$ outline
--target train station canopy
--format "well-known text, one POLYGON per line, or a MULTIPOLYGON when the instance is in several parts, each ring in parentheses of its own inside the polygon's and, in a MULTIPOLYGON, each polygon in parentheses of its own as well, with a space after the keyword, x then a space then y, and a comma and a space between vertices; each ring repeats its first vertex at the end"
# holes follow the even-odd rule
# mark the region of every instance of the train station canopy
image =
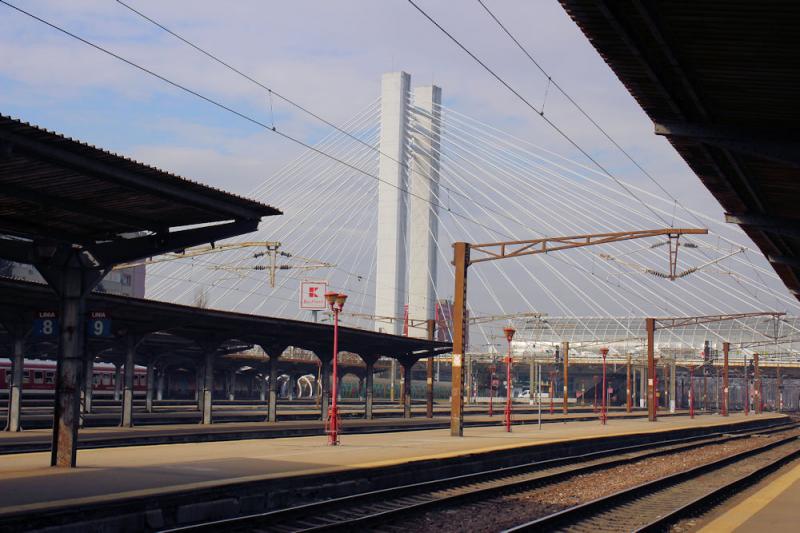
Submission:
MULTIPOLYGON (((332 357, 333 325, 186 306, 144 299, 101 293, 91 293, 87 299, 87 312, 103 311, 110 317, 114 338, 93 339, 91 348, 96 352, 108 345, 111 354, 124 354, 124 343, 114 341, 125 334, 147 335, 140 351, 143 355, 168 352, 195 359, 201 364, 203 352, 196 341, 206 342, 210 339, 219 340, 219 354, 248 348, 252 345, 263 346, 269 354, 269 346, 277 346, 281 349, 292 346, 313 351, 323 358, 332 357)), ((407 357, 450 352, 451 344, 346 327, 339 327, 339 346, 341 350, 367 356, 407 357)), ((55 295, 45 285, 24 281, 0 278, 0 314, 11 313, 31 319, 38 311, 55 309, 58 303, 55 295)))
MULTIPOLYGON (((728 342, 731 364, 741 365, 744 357, 750 360, 756 352, 765 366, 780 366, 800 368, 800 317, 768 312, 762 313, 755 312, 729 316, 733 318, 716 320, 724 315, 694 321, 692 317, 674 318, 655 318, 654 349, 656 355, 686 365, 701 365, 704 360, 704 346, 707 341, 712 360, 720 363, 724 342, 728 342)), ((639 316, 598 317, 594 316, 549 316, 532 319, 513 320, 516 333, 512 344, 515 361, 523 362, 534 360, 544 363, 555 362, 564 342, 569 343, 569 363, 601 364, 600 348, 609 347, 608 361, 616 363, 625 362, 630 355, 634 362, 641 363, 646 357, 646 318, 639 316)), ((481 361, 497 360, 499 353, 471 351, 473 357, 481 361)))
POLYGON ((0 114, 0 233, 30 238, 44 236, 80 244, 96 242, 135 232, 166 233, 169 228, 231 220, 258 221, 261 217, 280 214, 275 208, 195 182, 0 114))
POLYGON ((739 224, 762 251, 790 291, 800 298, 800 174, 800 107, 796 103, 800 74, 797 64, 800 2, 761 3, 744 0, 713 2, 610 0, 560 0, 562 5, 655 124, 655 132, 666 137, 726 211, 728 222, 739 224))

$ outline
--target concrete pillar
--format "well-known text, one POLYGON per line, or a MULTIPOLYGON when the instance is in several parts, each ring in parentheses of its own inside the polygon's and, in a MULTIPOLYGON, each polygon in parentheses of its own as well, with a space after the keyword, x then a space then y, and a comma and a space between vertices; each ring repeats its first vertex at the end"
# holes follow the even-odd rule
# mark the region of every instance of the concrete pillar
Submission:
POLYGON ((114 401, 120 401, 121 396, 122 380, 122 364, 118 363, 114 363, 115 367, 115 375, 114 392, 113 397, 114 401))
POLYGON ((150 360, 147 365, 146 384, 146 413, 153 413, 153 400, 155 385, 155 366, 154 361, 150 360))
POLYGON ((412 368, 415 362, 416 361, 408 361, 403 364, 403 400, 404 418, 410 419, 412 415, 411 411, 412 401, 411 387, 412 381, 412 368))
POLYGON ((321 413, 321 420, 327 423, 331 388, 331 361, 327 359, 321 361, 320 376, 322 388, 320 405, 321 413))
POLYGON ((225 384, 226 396, 229 401, 235 400, 236 374, 235 370, 228 370, 225 375, 225 384))
MULTIPOLYGON (((385 73, 382 78, 380 148, 379 167, 377 244, 376 283, 374 314, 378 316, 403 317, 406 292, 406 257, 407 243, 406 232, 408 177, 407 165, 401 163, 407 161, 408 128, 409 116, 408 105, 410 76, 405 72, 385 73)), ((397 319, 390 325, 375 323, 376 330, 389 328, 391 333, 399 335, 403 333, 403 321, 397 319)))
POLYGON ((85 355, 84 351, 86 296, 100 280, 106 271, 86 267, 85 251, 61 247, 63 263, 35 264, 36 268, 59 297, 60 307, 58 316, 60 324, 59 341, 59 351, 56 380, 51 451, 51 466, 72 468, 76 466, 78 429, 80 421, 80 393, 85 355))
POLYGON ((199 366, 203 363, 198 362, 196 369, 196 374, 195 378, 196 382, 195 387, 195 400, 197 404, 197 410, 201 412, 203 411, 203 400, 204 378, 204 370, 202 366, 199 366))
POLYGON ((207 425, 212 423, 212 399, 214 387, 214 360, 215 350, 206 347, 204 355, 203 387, 201 396, 202 400, 202 424, 207 425))
POLYGON ((156 400, 160 401, 164 399, 164 391, 166 368, 163 368, 158 371, 157 385, 156 392, 156 400))
POLYGON ((419 338, 429 338, 428 322, 435 319, 438 221, 437 208, 439 193, 439 159, 441 124, 440 110, 441 98, 441 88, 433 86, 415 88, 414 93, 413 112, 410 119, 414 126, 411 133, 413 150, 410 155, 409 172, 409 200, 408 317, 409 321, 408 336, 419 338))
POLYGON ((373 359, 366 360, 365 391, 365 419, 370 420, 373 418, 373 402, 374 392, 373 388, 374 372, 374 368, 375 360, 373 359))
POLYGON ((278 356, 270 354, 270 359, 268 364, 269 372, 269 382, 268 405, 268 422, 276 422, 277 418, 278 383, 278 362, 277 360, 278 356))
POLYGON ((9 398, 9 409, 6 430, 16 432, 21 431, 21 408, 23 388, 24 348, 24 338, 20 335, 15 335, 13 342, 13 349, 12 372, 10 383, 9 398))
POLYGON ((127 339, 126 354, 124 370, 124 384, 121 427, 133 427, 133 406, 135 353, 138 340, 135 336, 128 334, 127 339))
POLYGON ((93 388, 94 384, 93 379, 94 356, 90 353, 87 352, 84 361, 84 368, 83 377, 84 375, 82 409, 83 413, 87 414, 92 412, 93 388))

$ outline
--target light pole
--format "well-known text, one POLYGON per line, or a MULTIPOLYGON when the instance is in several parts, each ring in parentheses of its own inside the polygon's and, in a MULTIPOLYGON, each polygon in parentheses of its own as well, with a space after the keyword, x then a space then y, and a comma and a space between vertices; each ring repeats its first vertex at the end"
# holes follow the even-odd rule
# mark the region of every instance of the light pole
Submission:
POLYGON ((333 361, 332 394, 332 399, 328 417, 329 429, 329 445, 335 446, 339 444, 338 433, 338 404, 337 406, 338 388, 338 327, 339 315, 347 298, 345 294, 330 292, 325 294, 325 298, 333 313, 334 317, 333 361))
POLYGON ((600 351, 603 359, 602 380, 602 389, 603 393, 602 398, 601 417, 601 421, 602 425, 606 425, 607 419, 607 408, 606 399, 607 395, 606 374, 606 359, 609 349, 604 347, 600 351))
POLYGON ((509 326, 503 329, 508 345, 508 351, 506 359, 507 375, 506 390, 507 388, 507 397, 505 411, 505 423, 507 432, 511 432, 511 413, 512 391, 511 373, 512 361, 512 357, 511 345, 515 330, 514 328, 509 326))

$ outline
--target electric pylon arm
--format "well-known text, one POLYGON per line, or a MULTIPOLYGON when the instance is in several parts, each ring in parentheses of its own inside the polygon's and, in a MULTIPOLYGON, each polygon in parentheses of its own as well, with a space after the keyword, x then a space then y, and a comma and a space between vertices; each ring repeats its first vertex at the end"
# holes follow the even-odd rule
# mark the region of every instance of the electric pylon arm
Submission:
POLYGON ((665 228, 659 229, 540 238, 527 240, 472 244, 464 242, 453 243, 454 250, 455 284, 454 288, 451 410, 451 436, 463 436, 463 387, 464 375, 462 370, 465 351, 466 312, 467 294, 467 274, 469 266, 477 263, 546 253, 582 247, 613 243, 651 237, 668 236, 670 244, 670 273, 674 275, 677 261, 677 241, 681 235, 692 234, 707 234, 709 230, 702 228, 665 228))
POLYGON ((469 244, 470 251, 485 257, 469 258, 469 264, 536 254, 546 253, 575 248, 666 235, 671 238, 677 238, 682 235, 689 234, 707 234, 709 230, 701 228, 668 228, 666 229, 643 230, 623 232, 601 233, 572 236, 554 237, 517 241, 510 241, 491 243, 469 244))

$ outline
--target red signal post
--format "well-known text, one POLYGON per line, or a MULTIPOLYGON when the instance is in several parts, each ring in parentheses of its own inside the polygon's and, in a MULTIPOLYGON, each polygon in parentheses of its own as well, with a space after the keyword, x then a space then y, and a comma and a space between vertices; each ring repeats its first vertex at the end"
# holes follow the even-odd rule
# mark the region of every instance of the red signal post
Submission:
POLYGON ((603 359, 602 376, 602 396, 601 419, 601 424, 606 426, 607 418, 607 410, 606 399, 607 395, 606 372, 606 358, 609 350, 605 347, 600 350, 603 359))

